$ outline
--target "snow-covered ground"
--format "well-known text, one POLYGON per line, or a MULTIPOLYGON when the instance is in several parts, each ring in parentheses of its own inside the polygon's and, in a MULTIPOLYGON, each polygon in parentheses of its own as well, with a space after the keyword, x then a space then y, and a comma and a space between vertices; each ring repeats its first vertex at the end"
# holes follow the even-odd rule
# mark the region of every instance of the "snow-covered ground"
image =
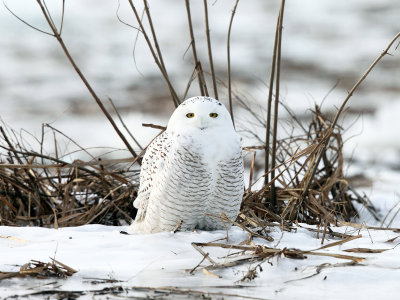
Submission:
MULTIPOLYGON (((152 292, 133 290, 133 286, 161 287, 165 286, 267 299, 398 299, 397 287, 400 276, 399 239, 387 243, 400 232, 342 227, 333 230, 363 237, 338 246, 322 249, 317 252, 360 256, 367 259, 355 266, 341 265, 350 261, 337 258, 309 255, 303 260, 276 257, 262 264, 263 271, 251 282, 238 282, 255 263, 213 272, 222 278, 202 272, 201 268, 192 275, 187 272, 200 262, 202 255, 192 247, 191 242, 207 242, 225 238, 225 232, 163 233, 154 235, 130 236, 118 233, 125 228, 91 225, 82 227, 57 229, 0 227, 0 271, 14 271, 32 259, 47 262, 53 257, 79 271, 68 279, 8 279, 0 281, 0 298, 46 290, 94 290, 114 286, 124 286, 130 295, 144 296, 152 292), (390 249, 381 253, 348 253, 342 251, 351 248, 390 249), (115 283, 92 284, 90 278, 123 280, 115 283)), ((286 0, 281 91, 286 103, 299 114, 321 101, 339 79, 339 84, 324 102, 323 108, 330 111, 341 103, 350 88, 400 29, 399 21, 400 5, 392 0, 350 1, 338 0, 286 0)), ((49 123, 75 140, 84 148, 103 146, 125 148, 96 106, 63 55, 54 39, 34 31, 18 21, 0 4, 0 118, 18 131, 23 128, 39 137, 42 123, 49 123)), ((168 92, 141 36, 135 49, 136 67, 131 53, 137 32, 118 22, 115 14, 119 1, 84 0, 67 2, 63 37, 77 62, 103 100, 111 96, 132 132, 144 145, 157 133, 152 129, 142 129, 141 123, 166 124, 173 107, 168 99, 168 92)), ((360 223, 376 226, 400 227, 399 207, 400 199, 400 145, 398 112, 400 108, 399 52, 392 49, 393 56, 385 56, 350 101, 350 107, 356 110, 371 112, 359 119, 345 137, 352 137, 345 145, 345 153, 358 162, 350 167, 349 174, 364 174, 371 180, 372 185, 358 189, 368 195, 385 220, 382 225, 360 208, 360 223)), ((260 105, 265 104, 275 22, 279 1, 240 1, 232 30, 232 65, 234 89, 260 105)), ((189 43, 183 1, 150 1, 153 17, 169 73, 181 96, 192 70, 190 51, 184 55, 189 43)), ((226 67, 226 33, 234 0, 210 1, 210 14, 215 62, 218 75, 224 78, 226 67)), ((316 249, 322 244, 315 234, 303 228, 297 228, 297 232, 282 232, 277 228, 272 228, 273 243, 255 239, 254 243, 281 248, 316 249)), ((34 1, 28 0, 6 1, 12 10, 25 20, 43 29, 46 25, 34 1)), ((199 47, 199 55, 207 69, 207 50, 204 43, 202 1, 191 1, 193 18, 199 47)), ((213 260, 223 263, 225 254, 236 251, 205 247, 213 260)), ((232 228, 229 234, 229 243, 239 243, 247 238, 240 228, 232 228)), ((120 16, 126 21, 135 23, 125 1, 121 1, 120 16)), ((49 0, 50 9, 57 19, 60 10, 49 0)), ((226 94, 221 90, 221 100, 226 102, 226 94)), ((212 298, 230 298, 213 293, 212 298)), ((90 291, 81 298, 92 298, 90 291)), ((61 152, 70 152, 66 145, 61 152)), ((96 295, 96 300, 108 297, 96 295)), ((350 124, 354 117, 347 115, 350 124)))
MULTIPOLYGON (((86 293, 81 299, 105 299, 113 296, 95 295, 94 290, 101 290, 106 287, 121 286, 126 290, 120 292, 119 297, 157 295, 149 291, 139 291, 138 287, 162 288, 163 287, 200 291, 214 299, 275 299, 397 299, 400 276, 400 247, 395 247, 400 243, 400 239, 390 240, 400 236, 400 232, 346 227, 332 227, 333 231, 359 237, 341 245, 315 250, 321 247, 321 239, 317 239, 316 233, 307 230, 308 226, 300 227, 292 232, 282 232, 277 228, 271 228, 272 243, 256 237, 252 242, 257 245, 265 245, 272 248, 295 248, 305 251, 314 250, 318 253, 328 255, 337 254, 353 256, 366 259, 356 264, 351 264, 352 260, 319 255, 306 254, 306 259, 292 259, 279 255, 265 261, 256 269, 257 277, 253 280, 240 280, 261 261, 205 272, 202 267, 211 265, 207 260, 191 275, 190 271, 204 258, 190 243, 195 242, 217 242, 227 244, 239 244, 247 239, 247 234, 237 227, 233 227, 229 232, 228 242, 224 231, 163 233, 148 235, 124 235, 119 232, 127 228, 96 225, 87 225, 83 227, 54 229, 0 227, 1 271, 18 271, 17 265, 22 265, 33 259, 48 262, 51 257, 77 270, 73 276, 66 279, 51 278, 47 279, 16 278, 0 280, 0 299, 13 299, 41 291, 82 291, 86 293), (384 249, 383 253, 369 253, 347 252, 347 250, 357 251, 359 247, 361 252, 368 252, 364 249, 384 249), (118 281, 112 283, 103 283, 109 279, 118 281)), ((225 263, 250 256, 245 254, 236 254, 239 250, 203 247, 204 252, 217 263, 225 263)), ((329 237, 323 245, 329 244, 339 240, 329 237)), ((176 299, 177 295, 172 292, 168 299, 176 299)), ((36 299, 41 299, 47 295, 38 294, 36 299)), ((49 293, 50 299, 56 298, 55 294, 49 293)))

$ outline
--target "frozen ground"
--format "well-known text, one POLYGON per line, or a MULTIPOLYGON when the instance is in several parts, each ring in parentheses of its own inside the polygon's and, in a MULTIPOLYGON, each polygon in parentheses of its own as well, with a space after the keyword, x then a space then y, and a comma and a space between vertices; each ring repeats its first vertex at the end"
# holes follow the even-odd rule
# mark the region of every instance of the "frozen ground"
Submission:
MULTIPOLYGON (((340 227, 331 227, 334 232, 360 237, 342 244, 321 249, 317 248, 342 240, 328 235, 323 245, 316 233, 309 230, 317 228, 302 224, 290 232, 282 231, 277 227, 270 228, 270 236, 274 239, 271 243, 257 237, 249 244, 247 233, 237 227, 230 228, 227 242, 225 231, 163 233, 148 235, 130 235, 120 234, 127 228, 96 225, 55 229, 31 227, 0 227, 0 271, 18 271, 20 266, 32 260, 48 262, 53 258, 79 271, 67 279, 50 278, 46 279, 22 278, 5 279, 0 281, 0 299, 38 299, 76 296, 80 299, 118 299, 132 297, 142 297, 170 299, 349 299, 397 299, 400 276, 400 219, 398 215, 400 199, 400 174, 383 168, 379 170, 373 168, 366 171, 366 176, 378 178, 369 189, 358 189, 366 192, 378 209, 383 222, 377 222, 361 207, 359 224, 344 224, 340 227), (307 259, 292 259, 280 255, 263 262, 259 261, 206 272, 202 268, 211 264, 206 259, 192 275, 191 270, 199 264, 203 257, 192 245, 193 242, 213 242, 236 245, 263 245, 273 248, 294 248, 306 251, 313 250, 321 255, 306 254, 307 259), (352 260, 328 256, 338 254, 366 259, 353 265, 352 260), (248 272, 255 269, 257 275, 255 279, 241 281, 248 272), (381 253, 367 253, 374 250, 381 253), (367 228, 368 225, 379 229, 367 228), (351 249, 356 252, 344 251, 351 249)), ((218 264, 250 257, 252 252, 241 255, 239 250, 205 247, 201 248, 218 264)))
MULTIPOLYGON (((276 258, 262 264, 263 271, 252 282, 238 282, 247 272, 250 266, 246 265, 215 272, 221 279, 198 270, 193 276, 187 272, 199 263, 202 256, 191 246, 191 242, 208 242, 226 237, 224 232, 164 233, 151 236, 129 236, 118 233, 125 228, 92 225, 75 228, 50 229, 0 227, 0 271, 14 271, 32 259, 48 262, 51 256, 79 271, 67 280, 8 279, 0 281, 0 298, 46 290, 96 290, 114 286, 124 286, 130 295, 143 296, 154 293, 127 289, 136 286, 174 286, 185 289, 271 299, 397 299, 400 274, 399 238, 391 243, 386 241, 398 236, 400 232, 342 227, 333 230, 363 237, 342 245, 320 250, 324 253, 336 253, 360 256, 367 259, 356 266, 341 265, 349 260, 310 255, 304 260, 276 258), (347 253, 342 250, 358 247, 389 250, 382 253, 347 253), (92 284, 93 279, 115 279, 123 282, 92 284), (318 273, 320 264, 327 264, 318 273)), ((399 30, 399 4, 390 0, 355 1, 319 0, 292 0, 286 4, 283 53, 282 92, 286 102, 300 114, 322 99, 339 79, 339 84, 323 104, 329 110, 344 99, 348 90, 399 30)), ((17 21, 1 5, 0 10, 0 117, 9 125, 17 130, 24 128, 39 137, 42 123, 50 123, 85 147, 109 146, 124 148, 63 56, 55 40, 33 31, 17 21)), ((165 124, 172 109, 166 89, 148 53, 143 40, 139 38, 136 50, 137 70, 132 60, 132 50, 136 33, 118 22, 115 16, 118 1, 87 0, 83 1, 68 1, 64 37, 78 63, 103 100, 111 96, 135 136, 144 144, 156 134, 153 129, 142 129, 141 122, 165 124)), ((383 227, 399 227, 400 180, 399 95, 399 54, 393 50, 394 55, 384 59, 350 101, 350 107, 360 111, 374 111, 361 118, 346 136, 357 135, 345 144, 345 150, 357 163, 349 169, 350 174, 363 174, 372 180, 372 186, 359 188, 371 198, 385 220, 383 227)), ((278 1, 253 0, 250 4, 240 1, 232 33, 232 52, 234 89, 258 103, 265 104, 266 94, 265 80, 268 76, 278 1)), ((153 15, 169 73, 181 94, 191 72, 191 54, 184 55, 188 42, 185 11, 181 1, 151 1, 153 15)), ((215 62, 220 76, 225 77, 225 37, 233 1, 218 0, 210 9, 215 62)), ((280 248, 316 249, 321 245, 315 234, 301 227, 290 233, 274 228, 271 234, 276 240, 265 245, 280 248)), ((34 1, 14 0, 7 2, 18 15, 38 26, 45 26, 34 1)), ((215 248, 203 248, 212 258, 220 262, 229 251, 215 248)), ((246 239, 246 234, 234 227, 229 234, 229 243, 237 243, 246 239)), ((199 38, 204 42, 201 12, 193 15, 199 38)), ((380 227, 365 211, 361 210, 361 223, 380 227)), ((120 15, 131 22, 132 16, 124 5, 120 15)), ((202 12, 201 2, 193 1, 193 11, 202 12)), ((206 62, 206 47, 199 47, 200 57, 206 62)), ((93 299, 89 292, 81 298, 93 299)), ((108 297, 96 295, 96 300, 108 297)), ((256 239, 254 244, 266 243, 256 239)), ((222 101, 226 101, 226 95, 222 94, 222 101)), ((39 300, 48 296, 38 295, 39 300)), ((67 145, 61 151, 68 152, 67 145)))
MULTIPOLYGON (((229 232, 229 241, 225 241, 226 233, 222 231, 209 232, 163 233, 148 235, 124 235, 119 233, 125 227, 109 227, 98 225, 89 225, 81 227, 56 229, 20 227, 0 227, 1 271, 18 271, 17 265, 22 265, 33 259, 48 262, 51 257, 77 270, 77 273, 67 279, 7 279, 0 281, 0 298, 5 299, 23 298, 23 295, 46 291, 82 291, 86 293, 79 299, 107 299, 105 295, 95 295, 95 290, 120 286, 126 289, 114 298, 133 296, 158 296, 151 291, 139 290, 138 287, 160 288, 165 287, 201 292, 213 299, 242 299, 248 298, 266 299, 396 299, 398 294, 398 283, 400 279, 400 247, 396 247, 400 240, 388 241, 400 236, 400 232, 389 230, 358 229, 350 227, 331 228, 336 232, 363 236, 346 243, 315 251, 324 254, 340 254, 366 258, 358 264, 351 264, 351 260, 318 255, 306 255, 307 259, 292 259, 281 256, 274 257, 261 264, 262 271, 257 267, 257 277, 251 281, 240 281, 250 269, 255 268, 259 262, 207 272, 202 271, 202 267, 198 268, 193 274, 188 273, 202 260, 202 255, 192 247, 191 242, 213 242, 237 244, 247 239, 247 234, 237 227, 233 227, 229 232), (370 249, 385 249, 383 253, 368 253, 346 252, 345 250, 357 248, 370 249), (113 283, 105 283, 108 279, 119 280, 113 283)), ((258 239, 253 240, 254 244, 280 248, 294 248, 302 250, 314 250, 321 247, 321 240, 304 225, 291 232, 282 232, 277 228, 272 228, 273 243, 258 239)), ((240 254, 224 259, 225 255, 235 253, 239 250, 206 247, 202 248, 216 263, 225 263, 230 260, 248 257, 240 254)), ((28 299, 41 299, 47 296, 56 298, 57 295, 50 293, 32 296, 28 299)), ((170 296, 158 293, 170 299, 176 299, 177 295, 172 292, 170 296)), ((325 246, 339 239, 329 238, 324 244, 325 246)), ((211 265, 206 260, 201 266, 211 265)), ((198 294, 192 298, 204 299, 198 294)))

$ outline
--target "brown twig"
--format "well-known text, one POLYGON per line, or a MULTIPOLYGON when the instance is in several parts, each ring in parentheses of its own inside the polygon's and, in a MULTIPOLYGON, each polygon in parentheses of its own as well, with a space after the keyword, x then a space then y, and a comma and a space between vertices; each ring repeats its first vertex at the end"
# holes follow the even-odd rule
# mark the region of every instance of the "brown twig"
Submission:
POLYGON ((206 253, 198 246, 201 246, 200 243, 196 243, 192 242, 191 244, 193 247, 194 248, 203 256, 203 258, 207 259, 212 265, 217 265, 217 263, 210 257, 209 257, 208 253, 206 253))
MULTIPOLYGON (((266 130, 265 161, 265 175, 268 172, 270 163, 269 164, 270 156, 270 147, 271 125, 271 117, 272 105, 273 89, 275 77, 276 59, 277 55, 279 23, 280 14, 279 12, 278 19, 276 29, 274 45, 272 58, 272 62, 269 83, 268 97, 267 106, 267 115, 266 126, 266 130)), ((264 179, 264 186, 269 182, 269 176, 267 175, 264 179)))
POLYGON ((205 96, 206 95, 204 89, 203 83, 201 77, 203 76, 202 71, 203 70, 199 69, 198 70, 199 62, 197 55, 195 39, 193 31, 192 19, 191 16, 190 5, 189 0, 185 0, 188 22, 189 30, 191 42, 190 42, 192 50, 195 68, 197 69, 199 74, 198 77, 199 87, 201 96, 205 96))
POLYGON ((133 135, 126 125, 121 116, 113 101, 110 97, 107 97, 117 116, 124 128, 127 132, 131 138, 140 149, 141 150, 143 150, 143 148, 137 140, 133 135))
POLYGON ((239 1, 240 0, 236 0, 231 16, 228 29, 227 42, 227 64, 228 84, 228 89, 229 109, 234 127, 235 125, 233 111, 232 95, 231 80, 231 69, 230 48, 230 43, 231 31, 234 17, 239 1))
POLYGON ((137 155, 115 123, 113 119, 104 106, 100 99, 95 92, 81 71, 76 64, 74 60, 70 54, 62 38, 60 33, 54 24, 46 6, 42 2, 42 0, 37 0, 38 5, 39 5, 46 20, 52 32, 54 37, 56 38, 60 45, 64 53, 67 57, 73 67, 96 102, 119 136, 125 145, 134 157, 138 156, 137 155))
MULTIPOLYGON (((272 179, 275 175, 274 169, 276 165, 276 158, 277 136, 278 115, 279 101, 280 77, 281 53, 282 34, 283 22, 283 17, 285 2, 285 0, 282 0, 278 19, 277 32, 276 67, 276 76, 274 110, 273 128, 272 139, 271 162, 271 168, 272 170, 271 175, 272 179)), ((277 204, 275 183, 273 182, 271 186, 271 193, 270 197, 271 205, 272 210, 275 210, 277 204)), ((268 147, 268 145, 265 146, 268 147)))
POLYGON ((218 99, 218 95, 216 78, 214 68, 214 66, 212 54, 211 40, 210 35, 209 22, 208 7, 207 0, 202 1, 204 4, 205 18, 206 32, 207 44, 209 60, 211 73, 213 85, 213 87, 215 99, 218 99))
MULTIPOLYGON (((336 126, 337 122, 345 107, 352 95, 365 79, 380 60, 387 54, 389 50, 395 42, 400 36, 400 32, 395 35, 395 36, 388 45, 385 50, 381 53, 364 73, 354 86, 352 88, 342 103, 338 111, 337 112, 328 132, 325 138, 326 142, 323 147, 323 150, 325 150, 329 142, 329 140, 333 132, 333 130, 336 126)), ((322 153, 325 151, 321 151, 321 154, 317 158, 312 171, 311 178, 315 176, 318 166, 322 158, 322 153)), ((310 187, 311 182, 309 182, 305 188, 303 193, 302 198, 307 194, 310 187)))
MULTIPOLYGON (((141 19, 134 4, 132 0, 128 0, 133 12, 140 27, 142 33, 147 43, 149 49, 162 75, 166 82, 171 94, 172 99, 174 103, 175 107, 179 106, 180 102, 179 98, 176 93, 171 83, 167 73, 155 51, 152 45, 149 37, 145 29, 141 19)), ((149 19, 149 22, 151 22, 151 19, 149 19)), ((156 39, 155 35, 153 38, 156 39)))
POLYGON ((142 123, 143 128, 144 127, 147 127, 156 129, 165 130, 167 129, 167 127, 159 125, 152 124, 146 123, 142 123))

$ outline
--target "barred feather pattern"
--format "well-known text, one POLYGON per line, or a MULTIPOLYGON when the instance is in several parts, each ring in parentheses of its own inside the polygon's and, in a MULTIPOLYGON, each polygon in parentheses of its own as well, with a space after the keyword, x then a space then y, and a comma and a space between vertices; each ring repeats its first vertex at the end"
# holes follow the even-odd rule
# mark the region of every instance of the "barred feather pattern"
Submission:
POLYGON ((163 133, 150 144, 143 159, 138 196, 134 201, 134 205, 138 210, 136 218, 128 230, 131 233, 152 233, 164 231, 172 231, 180 224, 179 230, 183 231, 196 229, 207 230, 213 230, 229 228, 231 224, 224 224, 219 217, 223 211, 231 220, 236 218, 240 208, 244 188, 242 151, 239 140, 234 131, 234 138, 229 138, 229 142, 225 142, 226 131, 218 132, 218 128, 207 132, 196 129, 188 132, 176 132, 169 130, 163 133))
POLYGON ((186 145, 177 146, 168 139, 168 133, 164 132, 151 145, 145 155, 141 173, 139 195, 134 204, 138 211, 136 219, 132 225, 131 232, 150 233, 165 231, 171 231, 182 221, 181 230, 192 230, 197 229, 212 230, 229 228, 230 224, 223 224, 219 217, 223 211, 230 219, 235 219, 239 211, 243 193, 243 166, 241 149, 239 148, 235 156, 219 162, 211 167, 201 156, 186 145))

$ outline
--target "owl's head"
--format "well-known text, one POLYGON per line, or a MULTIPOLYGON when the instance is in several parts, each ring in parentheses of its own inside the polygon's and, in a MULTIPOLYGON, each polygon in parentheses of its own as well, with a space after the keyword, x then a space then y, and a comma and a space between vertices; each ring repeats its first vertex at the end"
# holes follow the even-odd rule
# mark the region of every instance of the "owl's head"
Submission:
POLYGON ((168 123, 167 130, 170 132, 185 132, 189 130, 198 130, 204 133, 210 130, 220 129, 223 130, 233 130, 233 124, 229 113, 224 105, 215 99, 208 97, 198 96, 186 100, 178 106, 172 115, 168 123))

